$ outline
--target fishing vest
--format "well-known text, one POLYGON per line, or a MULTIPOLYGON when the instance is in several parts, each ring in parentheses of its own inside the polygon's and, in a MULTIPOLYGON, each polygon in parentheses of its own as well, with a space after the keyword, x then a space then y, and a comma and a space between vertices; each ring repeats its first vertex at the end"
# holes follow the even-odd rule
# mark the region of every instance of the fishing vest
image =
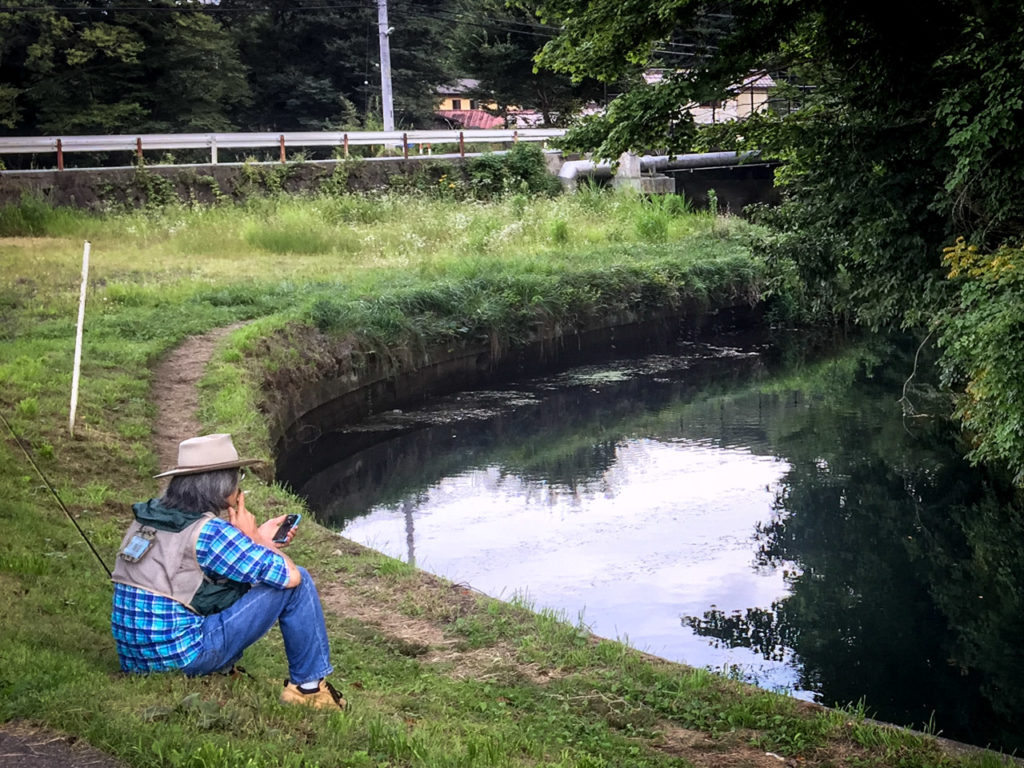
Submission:
POLYGON ((136 520, 130 525, 119 549, 112 577, 113 582, 131 586, 172 599, 198 615, 207 615, 223 611, 248 591, 250 585, 223 579, 215 582, 202 571, 196 556, 196 547, 201 528, 216 515, 208 513, 178 531, 161 530, 136 520))

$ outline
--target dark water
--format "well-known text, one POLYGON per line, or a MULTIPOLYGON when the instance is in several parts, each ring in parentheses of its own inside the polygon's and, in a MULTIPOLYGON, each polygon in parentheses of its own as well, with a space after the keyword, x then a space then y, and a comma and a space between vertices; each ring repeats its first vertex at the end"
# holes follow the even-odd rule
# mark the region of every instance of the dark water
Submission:
POLYGON ((880 719, 919 727, 930 721, 947 737, 1011 750, 1024 748, 1024 563, 1024 516, 998 481, 965 465, 954 434, 938 415, 949 406, 917 376, 905 406, 898 402, 913 364, 914 347, 872 340, 808 361, 806 339, 767 345, 730 338, 711 345, 681 344, 667 354, 590 366, 493 390, 432 401, 416 412, 391 412, 323 438, 310 449, 336 452, 347 444, 376 443, 296 484, 324 520, 352 539, 498 597, 518 596, 665 658, 714 669, 827 705, 859 702, 880 719))

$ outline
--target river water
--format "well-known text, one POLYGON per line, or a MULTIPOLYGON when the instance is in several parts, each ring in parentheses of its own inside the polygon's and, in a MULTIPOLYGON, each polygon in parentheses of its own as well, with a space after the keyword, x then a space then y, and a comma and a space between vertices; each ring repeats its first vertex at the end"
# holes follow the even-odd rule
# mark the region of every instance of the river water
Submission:
POLYGON ((592 631, 674 661, 708 668, 829 706, 862 702, 878 719, 919 727, 930 722, 947 737, 1010 750, 1024 748, 1024 656, 1020 650, 1024 611, 1023 516, 999 481, 967 466, 949 424, 933 415, 949 408, 918 372, 901 403, 915 348, 874 339, 811 355, 807 339, 753 340, 733 335, 707 343, 678 343, 664 353, 587 365, 489 390, 433 399, 414 411, 392 411, 323 435, 312 449, 336 452, 348 443, 370 446, 295 483, 322 520, 358 542, 498 598, 518 597, 586 624, 592 631))

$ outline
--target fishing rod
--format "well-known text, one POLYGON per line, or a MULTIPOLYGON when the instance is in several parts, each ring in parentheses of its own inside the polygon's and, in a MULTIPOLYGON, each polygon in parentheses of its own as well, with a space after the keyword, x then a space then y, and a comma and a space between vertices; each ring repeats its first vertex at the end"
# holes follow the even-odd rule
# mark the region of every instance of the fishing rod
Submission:
POLYGON ((22 451, 33 468, 39 476, 60 507, 89 547, 109 578, 113 575, 94 546, 76 520, 71 514, 60 497, 38 465, 24 444, 0 410, 0 418, 22 451))

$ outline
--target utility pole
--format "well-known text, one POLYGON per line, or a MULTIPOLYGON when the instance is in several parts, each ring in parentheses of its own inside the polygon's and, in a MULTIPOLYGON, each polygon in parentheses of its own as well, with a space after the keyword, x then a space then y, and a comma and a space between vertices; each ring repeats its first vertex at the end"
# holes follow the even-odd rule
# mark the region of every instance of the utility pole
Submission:
POLYGON ((378 17, 382 103, 383 131, 395 131, 392 88, 389 37, 393 30, 388 23, 387 0, 378 0, 378 17))

